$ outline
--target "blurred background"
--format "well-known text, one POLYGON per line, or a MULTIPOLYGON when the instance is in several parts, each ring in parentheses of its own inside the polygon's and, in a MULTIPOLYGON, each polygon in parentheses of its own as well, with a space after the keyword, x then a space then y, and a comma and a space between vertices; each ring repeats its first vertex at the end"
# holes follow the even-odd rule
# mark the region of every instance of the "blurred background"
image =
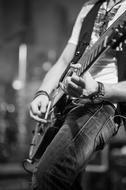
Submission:
MULTIPOLYGON (((44 75, 56 61, 63 49, 70 35, 76 16, 85 0, 17 0, 0 0, 0 190, 31 190, 30 183, 31 176, 26 172, 24 170, 22 166, 22 161, 28 157, 29 146, 32 138, 32 130, 36 123, 29 117, 28 107, 36 90, 39 86, 44 75)), ((120 129, 119 134, 111 141, 110 145, 106 147, 104 151, 97 154, 93 158, 87 168, 87 173, 83 181, 84 182, 83 187, 89 190, 93 189, 96 190, 122 190, 126 189, 126 133, 122 125, 120 129)))

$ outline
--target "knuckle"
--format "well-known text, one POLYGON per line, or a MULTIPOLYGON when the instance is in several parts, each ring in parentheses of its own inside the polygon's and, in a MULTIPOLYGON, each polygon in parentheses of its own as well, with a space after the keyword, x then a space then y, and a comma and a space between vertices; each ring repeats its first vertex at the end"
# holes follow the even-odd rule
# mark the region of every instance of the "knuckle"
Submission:
POLYGON ((69 83, 70 83, 71 79, 72 78, 68 76, 67 78, 66 76, 66 82, 69 83))

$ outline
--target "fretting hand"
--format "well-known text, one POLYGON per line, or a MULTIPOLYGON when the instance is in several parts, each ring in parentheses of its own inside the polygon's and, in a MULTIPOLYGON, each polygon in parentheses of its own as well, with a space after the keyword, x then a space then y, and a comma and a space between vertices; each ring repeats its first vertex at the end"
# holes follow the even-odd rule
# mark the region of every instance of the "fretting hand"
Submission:
POLYGON ((68 94, 73 97, 80 98, 85 97, 85 98, 89 96, 95 92, 96 92, 98 88, 98 84, 92 77, 89 72, 86 72, 83 76, 83 78, 78 76, 75 74, 74 74, 71 76, 66 77, 65 84, 66 87, 65 88, 68 94))

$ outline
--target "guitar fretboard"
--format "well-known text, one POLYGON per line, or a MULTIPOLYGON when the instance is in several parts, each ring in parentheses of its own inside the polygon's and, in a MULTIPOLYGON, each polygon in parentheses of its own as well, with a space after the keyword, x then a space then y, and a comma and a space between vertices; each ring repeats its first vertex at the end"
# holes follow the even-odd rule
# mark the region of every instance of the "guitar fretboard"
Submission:
POLYGON ((81 65, 81 67, 79 71, 78 69, 78 73, 79 77, 81 75, 89 69, 96 61, 102 53, 112 46, 111 44, 111 40, 115 29, 116 29, 116 27, 120 26, 126 22, 126 11, 119 17, 118 18, 108 29, 107 29, 95 44, 90 48, 85 51, 82 56, 79 60, 78 63, 82 64, 81 65))

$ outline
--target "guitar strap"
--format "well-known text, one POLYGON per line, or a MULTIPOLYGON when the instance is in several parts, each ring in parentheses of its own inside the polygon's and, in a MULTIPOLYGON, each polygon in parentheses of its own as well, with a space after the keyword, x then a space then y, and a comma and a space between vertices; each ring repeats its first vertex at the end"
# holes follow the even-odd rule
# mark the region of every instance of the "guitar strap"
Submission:
POLYGON ((73 58, 71 62, 74 64, 78 63, 77 62, 81 57, 86 48, 89 44, 91 36, 91 35, 93 28, 96 16, 97 16, 97 13, 103 1, 106 1, 104 0, 97 0, 95 4, 92 9, 91 9, 87 15, 84 19, 82 25, 79 37, 79 41, 75 52, 75 56, 73 58))
MULTIPOLYGON (((126 44, 123 44, 123 51, 118 51, 117 50, 116 55, 118 66, 118 79, 119 81, 123 81, 126 80, 126 44)), ((126 131, 126 102, 120 102, 118 105, 118 109, 122 117, 125 129, 126 131)))
MULTIPOLYGON (((99 9, 101 5, 105 0, 98 0, 95 4, 93 8, 92 8, 84 19, 82 25, 79 37, 79 42, 76 49, 75 54, 75 55, 78 55, 80 59, 80 57, 81 57, 86 48, 89 44, 91 37, 92 32, 95 20, 99 9), (80 52, 79 55, 78 54, 77 52, 80 52)), ((77 59, 79 58, 76 56, 74 56, 73 62, 77 63, 76 62, 76 58, 77 59)))

